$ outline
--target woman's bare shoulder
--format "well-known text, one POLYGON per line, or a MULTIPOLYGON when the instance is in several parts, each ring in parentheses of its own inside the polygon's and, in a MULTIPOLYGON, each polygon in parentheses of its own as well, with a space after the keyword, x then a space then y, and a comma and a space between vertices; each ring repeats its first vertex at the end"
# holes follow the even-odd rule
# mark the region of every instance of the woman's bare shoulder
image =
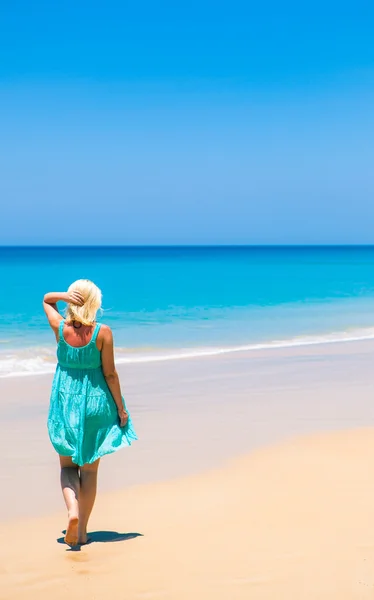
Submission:
POLYGON ((99 333, 99 337, 101 337, 104 341, 104 339, 108 341, 113 338, 112 330, 111 329, 108 325, 104 324, 101 324, 99 333))

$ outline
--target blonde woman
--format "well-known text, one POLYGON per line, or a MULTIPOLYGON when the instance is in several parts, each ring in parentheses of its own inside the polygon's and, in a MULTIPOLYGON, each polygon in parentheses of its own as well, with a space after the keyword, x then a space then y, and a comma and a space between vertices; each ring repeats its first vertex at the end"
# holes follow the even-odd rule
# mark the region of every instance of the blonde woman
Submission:
POLYGON ((90 280, 79 280, 71 284, 67 292, 53 292, 45 294, 43 305, 50 325, 56 336, 58 362, 53 382, 48 421, 49 437, 60 459, 62 492, 68 511, 68 521, 65 542, 71 546, 87 544, 87 524, 95 501, 98 469, 100 458, 130 444, 137 438, 123 399, 114 360, 113 339, 111 329, 107 326, 96 323, 96 315, 101 306, 102 291, 90 280), (57 308, 57 301, 67 302, 66 319, 61 316, 57 308))

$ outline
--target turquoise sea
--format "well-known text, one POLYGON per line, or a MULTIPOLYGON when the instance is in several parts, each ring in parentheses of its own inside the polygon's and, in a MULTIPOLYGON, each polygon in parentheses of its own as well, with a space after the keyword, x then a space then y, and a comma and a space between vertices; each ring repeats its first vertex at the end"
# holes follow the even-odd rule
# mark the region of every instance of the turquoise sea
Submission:
POLYGON ((0 247, 0 376, 23 375, 53 371, 55 363, 55 343, 42 310, 42 298, 45 292, 65 290, 77 278, 91 278, 103 291, 103 321, 113 327, 118 362, 182 359, 186 356, 230 352, 243 348, 266 348, 374 337, 374 247, 232 247, 217 247, 0 247))

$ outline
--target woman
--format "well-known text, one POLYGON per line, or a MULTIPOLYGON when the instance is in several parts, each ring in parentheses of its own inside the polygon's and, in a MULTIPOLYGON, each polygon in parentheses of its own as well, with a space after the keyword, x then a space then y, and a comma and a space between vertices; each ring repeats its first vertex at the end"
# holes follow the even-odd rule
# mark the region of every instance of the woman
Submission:
POLYGON ((43 305, 50 325, 56 336, 58 362, 53 382, 48 421, 48 430, 51 441, 60 458, 62 491, 68 512, 68 524, 64 541, 71 546, 87 544, 87 524, 95 501, 98 469, 100 457, 113 452, 137 439, 121 393, 118 375, 115 368, 112 331, 108 326, 96 323, 96 315, 101 306, 101 290, 89 280, 78 280, 71 285, 67 292, 53 292, 45 294, 43 305), (61 316, 57 308, 57 301, 67 302, 66 319, 61 316))

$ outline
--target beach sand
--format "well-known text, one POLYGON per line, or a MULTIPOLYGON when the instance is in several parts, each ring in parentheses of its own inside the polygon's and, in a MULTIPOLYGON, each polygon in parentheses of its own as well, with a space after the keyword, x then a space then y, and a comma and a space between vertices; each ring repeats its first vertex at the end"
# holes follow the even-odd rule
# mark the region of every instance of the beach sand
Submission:
POLYGON ((45 423, 50 377, 0 380, 1 458, 0 599, 103 598, 230 599, 372 599, 374 595, 374 435, 373 371, 372 367, 373 341, 288 349, 149 365, 130 365, 120 373, 140 439, 135 445, 102 461, 99 494, 90 525, 93 543, 75 552, 58 542, 66 521, 58 484, 59 475, 55 456, 46 436, 45 423))
POLYGON ((7 599, 124 598, 132 599, 159 598, 178 600, 214 598, 218 600, 253 599, 373 599, 374 588, 374 428, 360 430, 321 434, 294 439, 278 446, 262 449, 211 472, 166 483, 147 485, 100 496, 91 523, 93 543, 75 552, 56 542, 64 522, 64 514, 3 525, 1 530, 0 563, 1 598, 7 599))

